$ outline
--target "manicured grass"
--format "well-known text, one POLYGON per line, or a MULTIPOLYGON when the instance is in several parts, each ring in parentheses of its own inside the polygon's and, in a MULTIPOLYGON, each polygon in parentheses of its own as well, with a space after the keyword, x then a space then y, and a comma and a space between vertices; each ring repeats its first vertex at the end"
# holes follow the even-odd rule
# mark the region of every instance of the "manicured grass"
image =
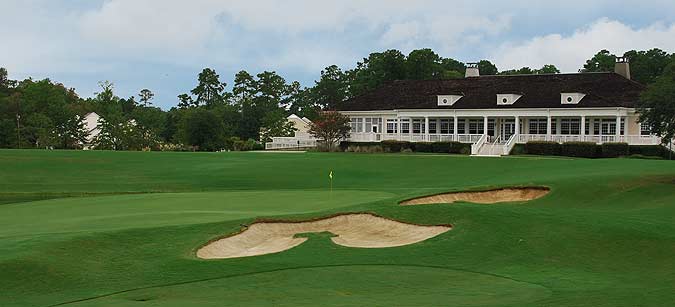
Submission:
POLYGON ((73 306, 149 306, 335 305, 572 306, 665 306, 675 301, 675 166, 671 161, 619 159, 598 160, 515 157, 502 159, 425 155, 206 153, 82 152, 54 151, 0 151, 0 306, 47 306, 71 302, 73 306), (370 212, 403 221, 422 224, 454 224, 454 230, 418 244, 388 249, 356 249, 333 245, 326 235, 311 235, 310 241, 286 252, 256 257, 209 261, 197 259, 193 252, 209 240, 235 231, 257 217, 301 219, 318 217, 341 212, 370 212), (553 188, 549 196, 527 203, 489 205, 463 204, 399 207, 397 202, 408 197, 450 191, 512 185, 545 185, 553 188), (331 169, 335 173, 334 191, 330 194, 327 175, 331 169))

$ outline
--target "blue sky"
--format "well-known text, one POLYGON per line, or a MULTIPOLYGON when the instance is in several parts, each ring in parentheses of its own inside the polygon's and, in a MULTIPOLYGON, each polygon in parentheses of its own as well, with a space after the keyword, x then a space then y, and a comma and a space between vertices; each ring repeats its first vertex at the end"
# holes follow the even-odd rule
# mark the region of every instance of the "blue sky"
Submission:
POLYGON ((431 48, 441 55, 467 62, 487 58, 503 69, 554 64, 566 72, 576 72, 587 58, 604 47, 618 54, 631 49, 661 48, 675 53, 675 1, 656 0, 626 1, 585 0, 551 1, 516 0, 512 1, 366 0, 321 1, 313 0, 259 1, 189 0, 0 0, 0 38, 0 65, 8 69, 12 78, 50 78, 75 88, 85 98, 97 92, 97 81, 111 80, 115 85, 117 95, 126 97, 137 94, 140 89, 149 88, 157 95, 154 103, 166 109, 177 104, 176 96, 194 88, 197 73, 206 66, 216 69, 222 80, 231 85, 234 73, 242 69, 255 73, 267 70, 276 71, 290 81, 297 80, 307 86, 311 86, 323 68, 334 63, 347 70, 371 52, 395 48, 405 53, 418 48, 431 48))

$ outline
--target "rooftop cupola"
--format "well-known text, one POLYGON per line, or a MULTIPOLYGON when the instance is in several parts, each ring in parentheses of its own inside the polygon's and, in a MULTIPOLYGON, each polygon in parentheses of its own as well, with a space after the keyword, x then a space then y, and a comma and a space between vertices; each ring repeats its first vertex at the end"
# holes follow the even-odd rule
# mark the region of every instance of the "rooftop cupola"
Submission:
POLYGON ((618 57, 616 58, 615 69, 615 73, 619 74, 628 79, 631 79, 630 68, 629 59, 625 57, 618 57))
POLYGON ((465 75, 466 78, 475 77, 479 77, 480 75, 479 66, 478 68, 478 63, 467 63, 466 66, 467 64, 465 75))

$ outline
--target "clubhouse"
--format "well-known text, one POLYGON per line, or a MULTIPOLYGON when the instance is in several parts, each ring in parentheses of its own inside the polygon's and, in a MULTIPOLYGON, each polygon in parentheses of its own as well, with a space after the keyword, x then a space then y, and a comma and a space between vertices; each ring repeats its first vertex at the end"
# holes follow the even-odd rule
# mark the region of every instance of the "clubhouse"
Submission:
POLYGON ((470 64, 466 72, 466 78, 449 80, 410 80, 389 82, 374 90, 341 103, 336 110, 351 118, 351 142, 378 142, 389 140, 420 142, 453 141, 472 144, 472 155, 508 155, 515 144, 531 141, 547 141, 562 142, 577 141, 601 143, 612 142, 624 142, 633 145, 659 145, 662 140, 650 134, 648 127, 639 122, 635 107, 645 86, 630 79, 630 68, 627 59, 618 58, 614 73, 592 73, 492 76, 481 76, 477 64, 470 64))

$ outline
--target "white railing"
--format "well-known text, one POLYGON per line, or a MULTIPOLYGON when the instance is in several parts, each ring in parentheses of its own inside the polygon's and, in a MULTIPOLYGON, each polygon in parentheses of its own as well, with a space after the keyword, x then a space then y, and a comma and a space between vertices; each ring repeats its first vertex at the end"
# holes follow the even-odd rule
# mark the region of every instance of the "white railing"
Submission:
POLYGON ((657 137, 653 136, 627 135, 629 136, 603 135, 599 136, 595 135, 588 135, 584 136, 580 135, 555 135, 533 134, 519 134, 516 141, 518 143, 526 143, 532 141, 551 141, 560 143, 569 142, 591 142, 599 144, 614 142, 624 142, 633 145, 657 145, 661 143, 661 139, 657 137))
POLYGON ((483 134, 476 143, 472 144, 471 149, 471 153, 472 155, 476 155, 479 154, 481 148, 486 142, 488 138, 487 134, 483 134))
POLYGON ((503 155, 509 155, 511 151, 516 144, 516 140, 519 139, 519 135, 513 134, 515 135, 511 135, 511 136, 503 147, 503 155))
POLYGON ((484 135, 480 134, 465 134, 461 135, 447 134, 431 134, 427 135, 423 134, 413 134, 405 133, 407 134, 387 133, 351 133, 349 141, 356 142, 377 142, 390 140, 414 142, 449 142, 454 141, 464 143, 476 143, 484 135))
POLYGON ((307 148, 316 147, 318 142, 314 139, 309 139, 289 137, 273 137, 271 142, 265 143, 265 149, 269 150, 282 149, 286 149, 307 148))

